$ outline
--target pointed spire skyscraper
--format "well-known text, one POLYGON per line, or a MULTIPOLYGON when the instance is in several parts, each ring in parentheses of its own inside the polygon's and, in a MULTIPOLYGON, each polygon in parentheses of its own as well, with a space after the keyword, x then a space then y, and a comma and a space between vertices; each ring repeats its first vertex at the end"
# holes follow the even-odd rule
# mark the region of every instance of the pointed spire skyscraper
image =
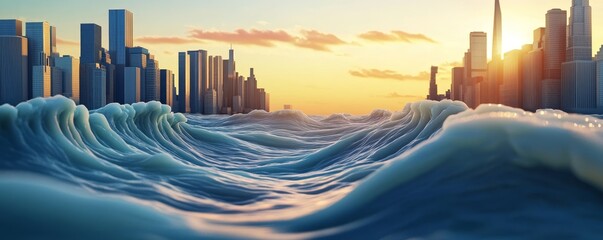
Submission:
POLYGON ((495 0, 495 10, 494 21, 493 36, 492 55, 492 59, 495 60, 500 60, 502 55, 502 17, 500 5, 499 0, 495 0))

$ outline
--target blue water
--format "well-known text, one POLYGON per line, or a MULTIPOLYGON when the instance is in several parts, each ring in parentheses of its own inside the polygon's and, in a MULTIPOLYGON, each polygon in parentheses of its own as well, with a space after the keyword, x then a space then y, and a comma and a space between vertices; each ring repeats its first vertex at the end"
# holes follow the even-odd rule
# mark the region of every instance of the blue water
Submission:
POLYGON ((458 102, 418 102, 405 106, 400 112, 376 111, 367 116, 335 115, 327 117, 308 116, 299 111, 253 112, 247 115, 223 116, 203 116, 172 114, 170 108, 155 102, 121 106, 113 104, 92 113, 63 97, 36 99, 15 107, 0 106, 0 236, 4 239, 485 239, 602 239, 603 233, 603 121, 591 116, 569 115, 558 111, 546 110, 530 113, 502 106, 485 105, 473 110, 458 102))

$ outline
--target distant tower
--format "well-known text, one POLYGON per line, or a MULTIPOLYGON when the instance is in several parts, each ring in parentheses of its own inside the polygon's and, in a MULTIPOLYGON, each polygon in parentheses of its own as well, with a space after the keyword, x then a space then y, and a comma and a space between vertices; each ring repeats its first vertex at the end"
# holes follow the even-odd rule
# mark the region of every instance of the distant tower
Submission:
POLYGON ((438 67, 436 66, 432 66, 431 69, 431 75, 430 82, 429 95, 428 99, 431 100, 438 101, 438 92, 436 79, 438 71, 438 67))
POLYGON ((494 26, 493 32, 492 59, 495 60, 500 60, 502 55, 502 17, 500 5, 499 0, 495 0, 495 5, 494 26))
POLYGON ((502 82, 503 75, 502 56, 502 17, 500 5, 499 0, 495 0, 495 8, 493 29, 492 56, 492 61, 488 65, 488 80, 484 86, 481 87, 486 91, 483 91, 481 102, 484 103, 500 103, 500 98, 499 93, 502 82))

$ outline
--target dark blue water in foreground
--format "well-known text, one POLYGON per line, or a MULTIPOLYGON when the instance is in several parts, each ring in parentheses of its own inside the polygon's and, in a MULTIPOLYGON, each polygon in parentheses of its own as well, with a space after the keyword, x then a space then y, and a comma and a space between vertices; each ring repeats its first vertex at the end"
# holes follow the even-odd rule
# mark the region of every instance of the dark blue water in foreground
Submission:
POLYGON ((539 111, 535 114, 500 106, 482 106, 476 110, 469 110, 463 103, 446 101, 439 103, 425 101, 407 105, 401 112, 374 111, 370 116, 333 115, 329 117, 309 117, 298 111, 260 112, 229 117, 207 117, 172 114, 170 109, 157 103, 126 105, 111 105, 91 113, 63 97, 36 99, 16 107, 0 106, 0 238, 5 239, 485 239, 602 239, 603 233, 603 122, 590 116, 570 115, 556 111, 539 111))

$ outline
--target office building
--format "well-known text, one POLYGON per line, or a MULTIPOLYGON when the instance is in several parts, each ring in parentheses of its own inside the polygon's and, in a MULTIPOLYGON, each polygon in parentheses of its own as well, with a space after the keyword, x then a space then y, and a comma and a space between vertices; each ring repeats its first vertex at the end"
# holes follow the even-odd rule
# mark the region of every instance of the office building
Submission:
POLYGON ((80 60, 81 64, 96 63, 100 63, 101 59, 102 45, 102 30, 100 26, 95 24, 90 23, 80 24, 80 53, 81 55, 80 60))
POLYGON ((568 24, 566 60, 562 65, 561 92, 561 109, 570 112, 582 112, 596 108, 596 91, 592 91, 596 88, 596 65, 592 58, 592 27, 591 8, 589 4, 589 0, 573 0, 572 4, 569 24, 568 24))
POLYGON ((56 67, 51 67, 51 96, 62 95, 63 93, 63 80, 64 82, 63 76, 63 72, 60 68, 56 67))
POLYGON ((216 91, 217 105, 218 113, 221 113, 224 104, 224 77, 223 60, 221 56, 210 56, 208 61, 209 63, 209 89, 212 89, 216 91))
MULTIPOLYGON (((38 92, 44 89, 39 85, 44 83, 42 82, 34 83, 33 75, 33 70, 35 66, 49 66, 50 48, 51 45, 50 40, 50 25, 46 22, 28 22, 26 25, 26 37, 28 38, 29 76, 29 86, 29 98, 39 97, 45 94, 38 92), (38 87, 37 91, 34 95, 34 86, 38 87)), ((38 72, 36 74, 38 77, 38 81, 43 80, 46 68, 37 68, 38 72)), ((50 70, 48 70, 48 75, 50 75, 50 70)))
POLYGON ((28 63, 28 39, 21 36, 14 35, 12 36, 0 36, 0 104, 10 104, 14 106, 29 99, 29 82, 28 74, 29 70, 28 63))
POLYGON ((544 79, 542 82, 542 108, 560 109, 561 105, 561 64, 565 61, 566 55, 567 12, 560 9, 552 9, 547 12, 546 17, 544 52, 544 79))
POLYGON ((124 90, 124 104, 132 104, 137 103, 141 101, 141 93, 140 88, 141 76, 141 69, 137 67, 124 67, 124 86, 122 87, 124 90))
POLYGON ((80 98, 80 102, 89 109, 97 109, 102 107, 106 105, 106 72, 105 68, 101 65, 97 63, 89 63, 87 64, 82 64, 81 67, 80 98))
POLYGON ((463 67, 455 67, 451 69, 452 73, 452 76, 451 81, 452 79, 451 95, 451 99, 457 101, 462 101, 462 89, 464 77, 464 73, 465 71, 463 67))
POLYGON ((437 84, 436 79, 438 71, 438 67, 437 66, 433 66, 431 67, 430 78, 430 82, 428 100, 439 101, 437 84))
POLYGON ((71 56, 66 55, 55 59, 55 67, 61 70, 62 74, 63 84, 62 83, 63 91, 62 95, 73 100, 76 104, 80 104, 80 60, 71 56))
POLYGON ((255 76, 254 70, 252 67, 250 70, 250 75, 247 79, 245 89, 245 101, 246 107, 245 105, 246 112, 250 112, 251 110, 258 109, 259 107, 259 100, 257 84, 257 80, 255 76))
POLYGON ((191 89, 190 80, 190 57, 187 52, 179 52, 179 75, 178 82, 179 80, 178 86, 179 84, 178 91, 179 91, 178 96, 178 111, 185 113, 190 113, 191 110, 190 105, 190 93, 191 89))
POLYGON ((188 55, 190 56, 190 105, 191 113, 197 113, 204 114, 204 91, 208 89, 208 56, 207 51, 203 50, 197 50, 193 51, 188 51, 188 55))
POLYGON ((114 9, 109 11, 109 51, 115 65, 126 65, 127 61, 127 48, 133 47, 133 15, 130 11, 123 9, 114 9))
POLYGON ((217 114, 218 113, 217 108, 217 94, 216 90, 212 89, 207 89, 204 93, 204 114, 209 115, 217 114))
POLYGON ((57 28, 54 26, 50 26, 49 32, 50 36, 50 53, 49 57, 54 58, 59 57, 59 55, 57 47, 57 28))
POLYGON ((12 36, 23 36, 23 23, 21 20, 15 19, 3 19, 1 20, 0 21, 0 37, 1 35, 12 36))
POLYGON ((160 73, 159 64, 157 60, 155 60, 153 55, 149 55, 146 66, 145 70, 144 87, 145 96, 143 100, 146 102, 153 101, 160 101, 160 73))
POLYGON ((603 44, 595 56, 596 68, 596 92, 597 108, 602 109, 603 109, 603 44))
POLYGON ((469 67, 470 87, 465 94, 469 96, 470 101, 466 103, 471 107, 476 107, 482 103, 488 102, 487 97, 489 87, 487 81, 488 70, 487 57, 487 34, 483 32, 470 32, 469 67))
POLYGON ((162 103, 170 106, 174 106, 173 102, 174 82, 174 74, 169 70, 165 69, 161 69, 160 72, 160 102, 163 102, 162 103))
POLYGON ((544 54, 545 32, 545 28, 539 28, 534 31, 533 37, 534 35, 533 43, 523 62, 523 71, 524 73, 522 90, 523 88, 523 109, 530 111, 536 111, 542 106, 542 82, 544 78, 544 54))
POLYGON ((51 67, 47 65, 39 65, 37 66, 33 66, 32 73, 32 80, 31 85, 32 92, 31 98, 46 97, 51 97, 51 67))

